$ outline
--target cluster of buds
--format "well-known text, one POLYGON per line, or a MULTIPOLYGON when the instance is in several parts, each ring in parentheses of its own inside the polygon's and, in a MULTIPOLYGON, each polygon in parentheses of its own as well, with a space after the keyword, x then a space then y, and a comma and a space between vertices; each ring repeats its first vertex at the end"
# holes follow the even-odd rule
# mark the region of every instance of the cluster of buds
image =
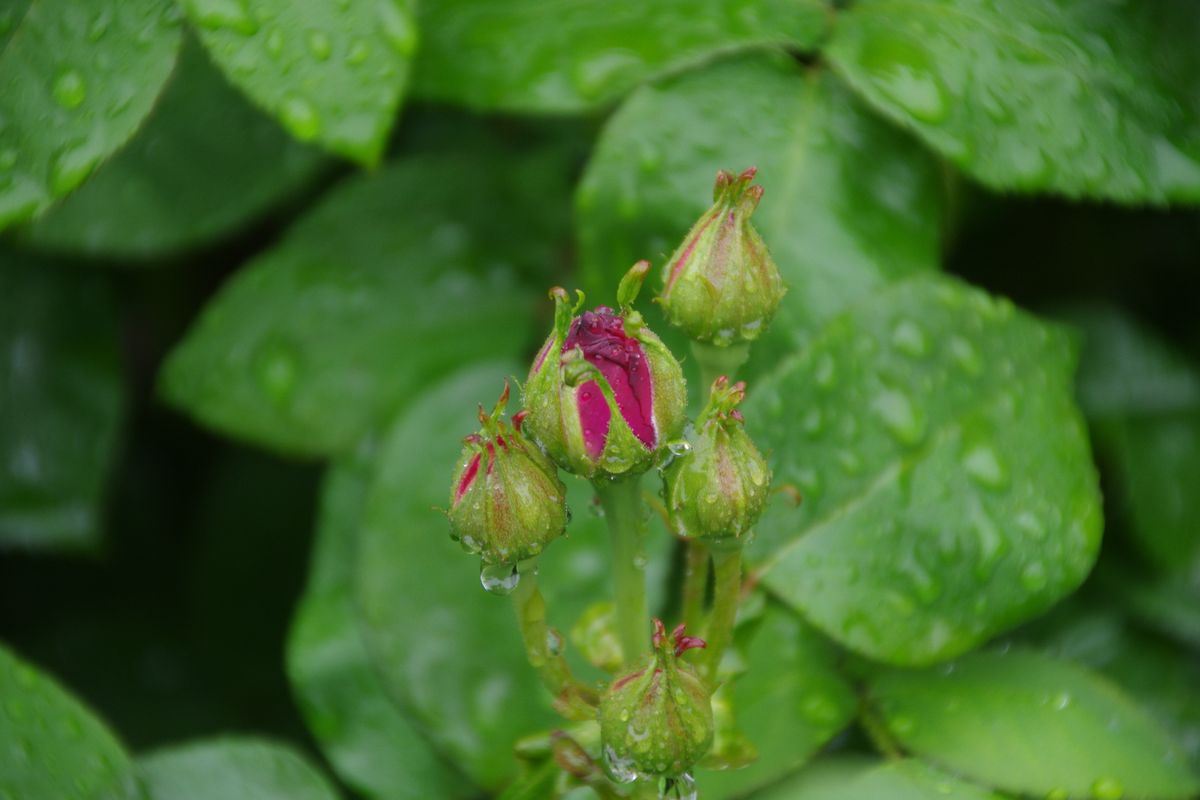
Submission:
MULTIPOLYGON (((531 663, 540 669, 547 687, 559 697, 575 698, 568 719, 598 719, 604 759, 610 777, 622 782, 644 777, 663 777, 676 793, 692 780, 689 771, 713 745, 713 667, 730 638, 740 572, 737 554, 766 504, 771 476, 766 461, 745 432, 738 406, 745 396, 745 384, 719 377, 712 385, 707 405, 686 433, 686 447, 675 446, 686 425, 687 388, 680 363, 633 306, 651 267, 643 260, 627 271, 618 288, 616 309, 604 305, 585 311, 582 291, 574 302, 562 287, 550 290, 555 307, 553 328, 534 360, 523 390, 523 409, 507 424, 502 418, 509 398, 508 385, 490 414, 480 408, 481 431, 468 436, 453 478, 449 514, 452 536, 482 561, 485 588, 510 592, 519 578, 516 564, 535 558, 564 531, 569 518, 559 468, 593 481, 595 488, 631 484, 618 479, 661 467, 671 529, 681 538, 710 547, 732 605, 715 603, 708 627, 710 647, 708 673, 698 670, 683 657, 690 650, 707 647, 704 640, 686 635, 683 623, 668 636, 661 621, 654 619, 653 650, 640 665, 613 681, 602 697, 573 678, 559 648, 544 645, 559 635, 546 627, 544 599, 529 590, 518 613, 531 663), (512 577, 488 582, 489 570, 512 577)), ((668 320, 696 341, 698 357, 757 339, 775 313, 785 290, 778 270, 750 219, 762 196, 753 167, 739 174, 718 172, 712 208, 698 220, 665 267, 660 304, 668 320)), ((614 669, 636 663, 637 628, 624 627, 621 648, 612 640, 606 664, 614 669)), ((622 619, 645 622, 644 597, 641 614, 627 613, 622 619)), ((592 775, 588 770, 566 770, 577 777, 592 775)))

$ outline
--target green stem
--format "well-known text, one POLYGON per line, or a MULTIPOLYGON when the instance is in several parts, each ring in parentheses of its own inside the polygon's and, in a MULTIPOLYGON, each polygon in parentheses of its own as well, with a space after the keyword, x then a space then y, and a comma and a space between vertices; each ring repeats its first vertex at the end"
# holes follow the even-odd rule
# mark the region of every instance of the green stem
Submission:
POLYGON ((736 380, 736 373, 747 361, 750 351, 750 344, 739 344, 722 347, 693 340, 691 344, 693 355, 700 369, 703 390, 707 391, 717 377, 724 375, 732 382, 736 380))
POLYGON ((899 745, 883 723, 869 707, 864 700, 861 706, 859 716, 859 722, 868 737, 880 752, 890 760, 897 760, 903 758, 903 753, 899 745))
POLYGON ((649 620, 646 597, 644 541, 646 537, 646 521, 640 490, 640 476, 628 476, 610 480, 603 477, 593 482, 608 524, 613 555, 613 568, 618 635, 622 648, 623 660, 626 665, 637 663, 649 652, 649 620))
POLYGON ((714 602, 707 634, 706 665, 709 682, 715 682, 721 659, 725 650, 731 642, 741 588, 741 546, 713 549, 714 589, 714 602))
POLYGON ((682 604, 681 619, 695 635, 700 635, 704 610, 709 570, 709 555, 707 546, 703 542, 690 538, 684 543, 686 548, 684 577, 682 591, 682 604))
POLYGON ((538 672, 544 686, 554 697, 556 711, 571 720, 586 720, 594 718, 598 700, 596 692, 576 679, 562 654, 563 648, 561 635, 549 627, 546 620, 546 602, 538 587, 536 563, 523 562, 519 581, 511 595, 514 609, 530 663, 538 672), (551 642, 558 642, 557 647, 552 647, 551 642))

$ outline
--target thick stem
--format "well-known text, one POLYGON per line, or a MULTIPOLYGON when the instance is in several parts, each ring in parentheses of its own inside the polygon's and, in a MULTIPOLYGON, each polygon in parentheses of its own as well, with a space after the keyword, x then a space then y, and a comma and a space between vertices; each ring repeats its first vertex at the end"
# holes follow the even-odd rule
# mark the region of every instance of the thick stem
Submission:
POLYGON ((882 754, 890 760, 898 760, 903 758, 903 753, 899 745, 883 723, 864 701, 860 709, 859 720, 861 726, 871 741, 882 754))
POLYGON ((715 682, 721 659, 732 639, 741 587, 741 546, 713 549, 714 585, 714 602, 707 634, 706 666, 709 682, 715 682))
POLYGON ((684 578, 683 580, 681 621, 685 622, 694 635, 701 635, 702 622, 704 611, 709 570, 709 556, 708 547, 702 542, 694 539, 690 539, 685 542, 686 549, 684 578))
POLYGON ((649 620, 646 597, 644 541, 646 537, 646 523, 643 503, 640 493, 640 475, 613 479, 601 478, 593 482, 608 524, 613 556, 613 570, 618 634, 625 665, 637 664, 649 651, 649 620))
POLYGON ((739 344, 722 347, 693 340, 691 344, 693 355, 700 369, 702 385, 706 391, 717 377, 724 375, 732 382, 736 380, 736 373, 747 361, 750 351, 750 344, 739 344))
POLYGON ((536 564, 523 563, 519 581, 511 595, 513 605, 530 664, 537 670, 544 686, 554 697, 556 710, 570 720, 586 720, 594 718, 598 700, 596 692, 576 679, 562 654, 563 648, 561 635, 549 627, 546 621, 546 603, 538 587, 536 564))

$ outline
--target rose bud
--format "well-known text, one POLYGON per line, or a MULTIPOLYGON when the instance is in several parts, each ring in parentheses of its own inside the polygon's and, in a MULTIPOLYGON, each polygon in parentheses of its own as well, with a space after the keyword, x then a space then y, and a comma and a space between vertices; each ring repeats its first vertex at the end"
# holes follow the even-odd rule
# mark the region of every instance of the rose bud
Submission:
POLYGON ((655 776, 675 777, 687 772, 709 749, 713 736, 713 718, 708 687, 690 665, 679 659, 690 648, 706 646, 702 640, 684 635, 684 625, 678 626, 669 638, 661 621, 655 618, 654 652, 641 668, 613 681, 601 701, 599 713, 604 760, 613 777, 621 782, 655 776))
POLYGON ((564 486, 558 476, 556 467, 522 431, 524 412, 517 414, 510 426, 500 418, 508 400, 509 390, 507 382, 498 404, 489 416, 480 408, 481 431, 464 438, 464 448, 453 477, 448 515, 453 539, 460 541, 466 551, 480 556, 485 565, 510 565, 535 556, 564 531, 567 523, 564 486))
POLYGON ((669 322, 680 328, 693 339, 721 346, 743 343, 758 338, 772 318, 786 290, 777 267, 761 237, 749 220, 764 193, 761 186, 751 184, 757 169, 751 167, 737 176, 723 170, 718 173, 714 189, 714 205, 697 221, 664 268, 664 288, 659 300, 669 322))
POLYGON ((643 472, 653 465, 664 443, 678 434, 684 421, 686 389, 681 367, 667 348, 631 307, 650 267, 642 260, 625 275, 618 291, 620 313, 604 306, 575 316, 584 301, 582 293, 573 309, 563 288, 551 290, 556 306, 554 329, 534 361, 524 392, 530 434, 561 467, 585 477, 643 472))
POLYGON ((767 463, 743 428, 743 417, 736 407, 745 396, 745 385, 741 382, 731 385, 723 375, 713 383, 708 403, 687 435, 688 448, 667 465, 664 471, 665 495, 671 526, 678 535, 702 540, 715 545, 740 543, 764 510, 768 497, 771 474, 767 463))

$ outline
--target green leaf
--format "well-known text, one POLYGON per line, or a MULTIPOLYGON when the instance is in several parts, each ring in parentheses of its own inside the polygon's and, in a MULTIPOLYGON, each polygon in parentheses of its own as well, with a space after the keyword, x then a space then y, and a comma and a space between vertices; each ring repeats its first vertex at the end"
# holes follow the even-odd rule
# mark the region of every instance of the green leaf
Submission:
POLYGON ((401 709, 388 697, 371 663, 355 619, 352 577, 361 514, 373 462, 368 447, 355 455, 335 464, 327 474, 323 490, 317 537, 308 584, 296 612, 287 644, 288 673, 309 728, 344 781, 365 795, 380 800, 416 800, 463 797, 467 783, 439 757, 401 709))
POLYGON ((1085 336, 1078 386, 1082 406, 1093 422, 1093 431, 1100 450, 1113 465, 1116 504, 1129 522, 1134 543, 1153 565, 1164 572, 1188 568, 1200 553, 1200 497, 1194 489, 1200 484, 1200 370, 1141 324, 1111 306, 1078 307, 1063 316, 1083 329, 1085 336))
POLYGON ((1079 585, 1094 563, 1101 532, 1100 496, 1083 424, 1072 398, 1074 351, 1066 335, 1001 301, 949 279, 930 277, 899 283, 833 320, 801 353, 752 390, 745 414, 756 440, 771 451, 775 485, 795 485, 804 497, 799 509, 778 501, 764 514, 752 552, 765 585, 838 642, 872 658, 898 664, 924 664, 962 653, 1004 629, 1047 608, 1079 585))
POLYGON ((904 748, 980 782, 1012 792, 1041 796, 1116 798, 1188 798, 1200 790, 1200 782, 1188 769, 1185 756, 1154 721, 1112 684, 1079 666, 1026 651, 976 653, 954 664, 925 671, 887 671, 871 679, 871 694, 889 730, 904 748))
POLYGON ((109 288, 101 276, 85 271, 75 271, 8 252, 0 254, 0 359, 6 365, 0 383, 0 418, 20 424, 0 425, 0 546, 88 549, 97 543, 101 530, 101 508, 107 475, 115 454, 125 394, 118 353, 116 320, 109 288))
MULTIPOLYGON (((487 364, 468 368, 427 389, 397 420, 380 450, 376 475, 368 496, 360 540, 356 586, 360 620, 374 665, 391 694, 419 719, 435 743, 482 786, 496 790, 515 774, 514 743, 522 736, 561 725, 525 656, 509 599, 484 592, 478 577, 480 563, 450 539, 446 517, 434 509, 448 504, 450 477, 461 449, 461 437, 478 429, 477 404, 494 402, 506 375, 523 375, 525 370, 513 364, 487 364)), ((555 542, 539 559, 539 585, 546 598, 551 626, 566 632, 587 606, 611 591, 608 546, 602 519, 588 512, 593 495, 588 482, 567 476, 569 505, 576 512, 567 537, 555 542)), ((657 529, 649 544, 648 584, 660 588, 665 582, 665 559, 659 557, 670 538, 657 529)), ((566 651, 582 680, 599 679, 597 670, 585 668, 573 648, 566 651)), ((658 607, 661 597, 650 596, 651 607, 658 607)))
POLYGON ((737 0, 659 0, 653 3, 628 3, 616 5, 605 0, 578 0, 566 4, 549 0, 510 0, 502 4, 486 0, 450 0, 420 4, 419 17, 423 40, 417 60, 413 90, 420 97, 490 110, 567 113, 585 111, 612 102, 646 79, 692 65, 723 51, 776 45, 805 49, 813 47, 825 30, 829 16, 823 0, 765 0, 751 5, 737 0))
POLYGON ((123 259, 151 259, 228 235, 302 187, 312 177, 320 163, 318 152, 293 142, 275 123, 243 100, 208 61, 198 45, 184 46, 176 73, 140 133, 81 188, 42 216, 27 232, 32 242, 43 249, 123 259))
POLYGON ((756 800, 884 800, 997 800, 1001 797, 984 788, 970 784, 916 760, 905 760, 875 764, 847 759, 843 761, 833 761, 810 774, 802 773, 763 795, 756 795, 756 800))
POLYGON ((34 216, 84 181, 97 165, 127 141, 148 114, 173 67, 181 37, 170 0, 31 0, 23 16, 16 17, 20 4, 8 10, 18 21, 5 40, 0 55, 0 118, 5 122, 0 131, 0 228, 34 216))
POLYGON ((877 758, 856 754, 840 753, 817 759, 791 775, 768 788, 753 795, 754 800, 842 800, 849 785, 872 768, 881 764, 877 758))
POLYGON ((513 266, 541 256, 544 248, 524 224, 535 212, 528 207, 515 208, 510 187, 520 181, 520 161, 501 171, 475 156, 446 155, 396 163, 370 177, 353 179, 330 194, 319 207, 296 224, 281 244, 242 269, 207 307, 166 363, 159 387, 170 402, 218 430, 291 453, 314 455, 349 450, 373 424, 383 420, 431 379, 461 363, 512 353, 527 340, 527 298, 516 285, 513 266), (519 230, 524 254, 512 255, 518 237, 519 230))
POLYGON ((408 80, 409 63, 418 42, 411 0, 342 0, 332 3, 319 0, 179 0, 208 51, 232 82, 279 121, 298 140, 316 142, 330 151, 369 165, 379 162, 408 80))
POLYGON ((1189 569, 1163 576, 1147 577, 1124 572, 1107 576, 1106 585, 1111 585, 1115 594, 1121 597, 1129 612, 1150 628, 1194 648, 1200 648, 1200 564, 1193 563, 1189 569))
POLYGON ((139 758, 138 765, 147 793, 147 800, 302 800, 336 800, 340 795, 325 776, 290 746, 260 739, 240 737, 227 737, 196 741, 161 749, 139 758))
POLYGON ((1200 96, 1193 90, 1200 77, 1200 58, 1194 45, 1200 35, 1200 13, 1191 1, 1131 4, 1083 3, 1066 0, 1021 0, 1000 4, 984 0, 865 0, 840 13, 826 54, 833 64, 870 103, 917 135, 968 173, 992 188, 1051 191, 1067 195, 1135 202, 1200 201, 1200 96))
POLYGON ((748 671, 734 684, 734 703, 738 726, 758 751, 758 760, 745 768, 720 771, 698 770, 697 781, 705 798, 738 797, 770 783, 799 767, 855 717, 858 700, 852 688, 837 670, 837 653, 830 643, 788 609, 771 602, 744 652, 748 671))
POLYGON ((141 797, 132 763, 120 743, 100 720, 52 679, 19 659, 5 647, 0 646, 0 798, 7 800, 136 800, 141 797))
MULTIPOLYGON (((772 338, 792 346, 849 303, 898 278, 937 267, 939 259, 940 179, 936 163, 907 137, 875 118, 827 71, 805 69, 786 58, 758 55, 723 62, 639 89, 619 109, 604 130, 576 195, 577 225, 585 283, 596 296, 610 297, 621 274, 637 259, 649 257, 661 266, 696 219, 709 207, 716 171, 757 165, 765 196, 753 218, 789 286, 772 329, 772 338)), ((768 363, 760 346, 754 350, 761 363, 768 363)))

